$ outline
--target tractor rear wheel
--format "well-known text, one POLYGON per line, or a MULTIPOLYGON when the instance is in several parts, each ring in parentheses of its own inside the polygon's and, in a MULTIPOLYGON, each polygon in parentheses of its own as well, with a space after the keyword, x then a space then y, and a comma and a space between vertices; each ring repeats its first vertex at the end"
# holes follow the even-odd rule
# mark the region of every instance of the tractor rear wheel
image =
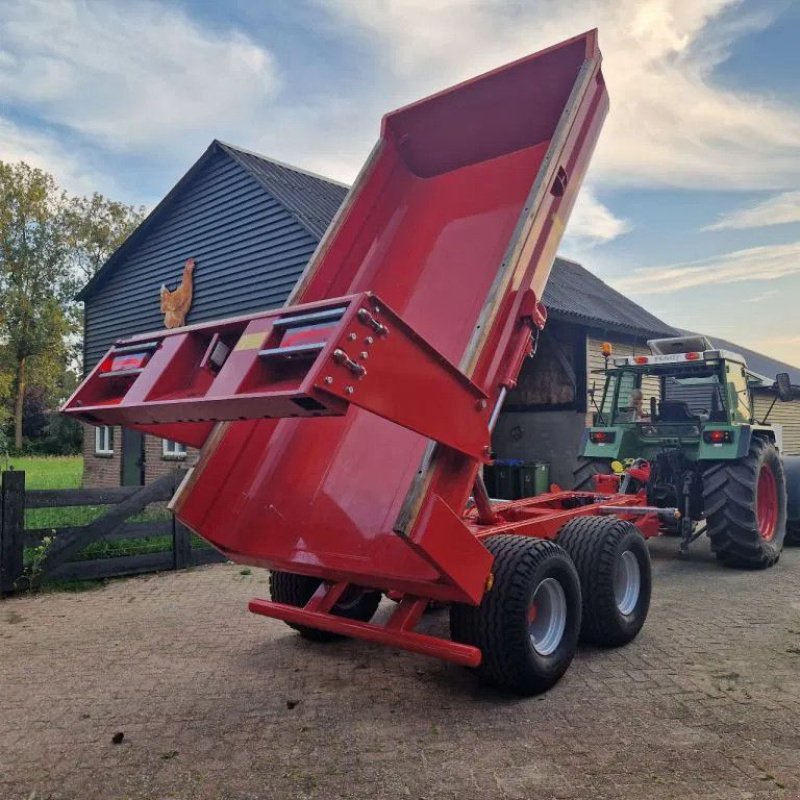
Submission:
POLYGON ((714 463, 703 472, 704 511, 712 550, 723 564, 735 567, 756 569, 769 567, 778 562, 786 534, 787 502, 784 472, 779 454, 774 444, 759 437, 752 437, 748 455, 736 461, 714 463))
MULTIPOLYGON (((269 580, 270 596, 273 601, 297 607, 305 606, 322 582, 320 579, 288 572, 272 571, 269 580)), ((381 593, 350 584, 332 610, 333 615, 367 623, 376 612, 381 599, 381 593)), ((307 639, 321 642, 343 638, 338 634, 292 623, 286 623, 307 639)))
POLYGON ((632 523, 612 517, 590 517, 575 518, 562 528, 557 541, 572 558, 580 577, 583 602, 581 640, 602 647, 613 647, 626 644, 636 637, 645 622, 649 610, 652 583, 650 557, 643 537, 632 523))
POLYGON ((573 471, 573 489, 579 491, 595 491, 595 476, 599 474, 605 475, 611 474, 612 470, 609 462, 601 460, 587 458, 579 456, 577 460, 575 469, 573 471))
POLYGON ((570 557, 554 542, 514 535, 498 535, 484 539, 484 544, 494 556, 493 583, 477 607, 464 604, 452 604, 450 612, 451 635, 454 641, 478 646, 482 654, 482 661, 475 671, 484 681, 523 695, 538 694, 552 687, 565 673, 576 651, 581 619, 581 595, 579 578, 570 557))

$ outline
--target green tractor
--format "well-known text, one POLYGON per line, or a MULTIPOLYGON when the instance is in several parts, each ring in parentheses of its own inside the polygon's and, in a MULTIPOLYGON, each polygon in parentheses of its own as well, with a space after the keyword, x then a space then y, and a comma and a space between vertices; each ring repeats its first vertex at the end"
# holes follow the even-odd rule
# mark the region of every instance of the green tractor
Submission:
MULTIPOLYGON (((622 464, 631 467, 620 476, 621 491, 646 491, 649 505, 678 508, 682 514, 668 533, 681 536, 681 553, 704 532, 708 534, 714 554, 726 565, 748 568, 771 567, 780 556, 787 530, 787 481, 775 428, 766 423, 770 411, 760 422, 755 419, 751 383, 761 380, 749 372, 742 355, 714 348, 704 336, 690 336, 648 341, 652 355, 606 358, 605 383, 599 405, 590 391, 596 409, 594 425, 585 431, 576 474, 576 489, 594 489, 597 474, 623 471, 622 464)), ((792 400, 792 387, 787 373, 776 376, 777 400, 792 400)), ((800 479, 800 470, 789 469, 793 483, 800 479)), ((796 495, 798 487, 791 485, 788 494, 796 495)))

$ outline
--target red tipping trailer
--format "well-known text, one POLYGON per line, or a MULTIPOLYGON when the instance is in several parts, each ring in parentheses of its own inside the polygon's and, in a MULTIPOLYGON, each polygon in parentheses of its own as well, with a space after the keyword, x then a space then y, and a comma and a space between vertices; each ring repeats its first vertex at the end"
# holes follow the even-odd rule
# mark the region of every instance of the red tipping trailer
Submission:
POLYGON ((172 502, 180 520, 235 561, 273 569, 270 600, 252 600, 251 611, 284 620, 314 639, 338 633, 387 643, 475 667, 488 679, 522 692, 542 691, 558 679, 572 658, 579 634, 602 644, 619 644, 637 635, 649 604, 649 563, 641 534, 657 531, 655 511, 641 508, 642 497, 566 492, 500 505, 490 503, 480 477, 480 466, 490 461, 490 430, 503 401, 547 318, 540 297, 609 105, 594 30, 386 115, 377 145, 284 309, 120 340, 65 405, 64 411, 88 422, 126 425, 202 448, 202 454, 172 502), (413 630, 430 601, 450 602, 452 640, 418 633, 413 630), (384 591, 400 599, 394 614, 382 624, 369 622, 384 591), (605 587, 603 597, 580 597, 590 579, 605 587))

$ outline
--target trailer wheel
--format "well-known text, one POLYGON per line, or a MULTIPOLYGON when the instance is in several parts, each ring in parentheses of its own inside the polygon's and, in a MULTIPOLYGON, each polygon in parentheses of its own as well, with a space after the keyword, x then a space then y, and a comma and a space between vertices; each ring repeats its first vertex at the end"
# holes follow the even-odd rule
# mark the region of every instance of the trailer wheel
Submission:
POLYGON ((785 477, 780 457, 774 444, 754 435, 747 456, 736 461, 714 463, 703 472, 704 511, 712 550, 724 565, 743 568, 767 568, 778 562, 786 533, 787 501, 785 477))
POLYGON ((477 646, 482 652, 482 662, 475 670, 482 680, 524 695, 538 694, 550 688, 563 676, 575 654, 580 627, 581 597, 579 578, 572 562, 563 549, 554 542, 513 535, 497 535, 484 540, 484 544, 494 556, 493 583, 477 607, 464 604, 452 604, 450 612, 451 637, 456 641, 477 646))
MULTIPOLYGON (((305 606, 321 583, 320 579, 288 572, 272 571, 269 580, 270 596, 273 601, 299 607, 305 606)), ((381 593, 350 585, 332 610, 334 615, 358 621, 367 622, 374 616, 381 599, 381 593)), ((338 634, 292 623, 285 623, 297 631, 306 639, 321 642, 344 638, 338 634)))
POLYGON ((586 458, 586 457, 579 456, 577 460, 575 469, 573 471, 573 488, 577 491, 595 491, 595 476, 599 474, 606 475, 611 474, 612 470, 609 462, 603 460, 586 458))
POLYGON ((648 614, 652 586, 650 557, 644 539, 635 526, 629 522, 611 517, 580 517, 569 522, 562 528, 557 541, 571 557, 579 573, 583 601, 582 612, 581 640, 602 647, 616 647, 630 642, 640 631, 648 614))

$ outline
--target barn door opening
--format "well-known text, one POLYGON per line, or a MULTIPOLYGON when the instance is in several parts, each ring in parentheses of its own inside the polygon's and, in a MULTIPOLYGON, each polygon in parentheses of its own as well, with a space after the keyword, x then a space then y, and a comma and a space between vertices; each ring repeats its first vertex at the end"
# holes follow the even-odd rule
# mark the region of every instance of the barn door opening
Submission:
POLYGON ((144 448, 144 435, 139 431, 122 428, 122 451, 121 484, 127 486, 144 485, 144 478, 145 455, 144 448))

